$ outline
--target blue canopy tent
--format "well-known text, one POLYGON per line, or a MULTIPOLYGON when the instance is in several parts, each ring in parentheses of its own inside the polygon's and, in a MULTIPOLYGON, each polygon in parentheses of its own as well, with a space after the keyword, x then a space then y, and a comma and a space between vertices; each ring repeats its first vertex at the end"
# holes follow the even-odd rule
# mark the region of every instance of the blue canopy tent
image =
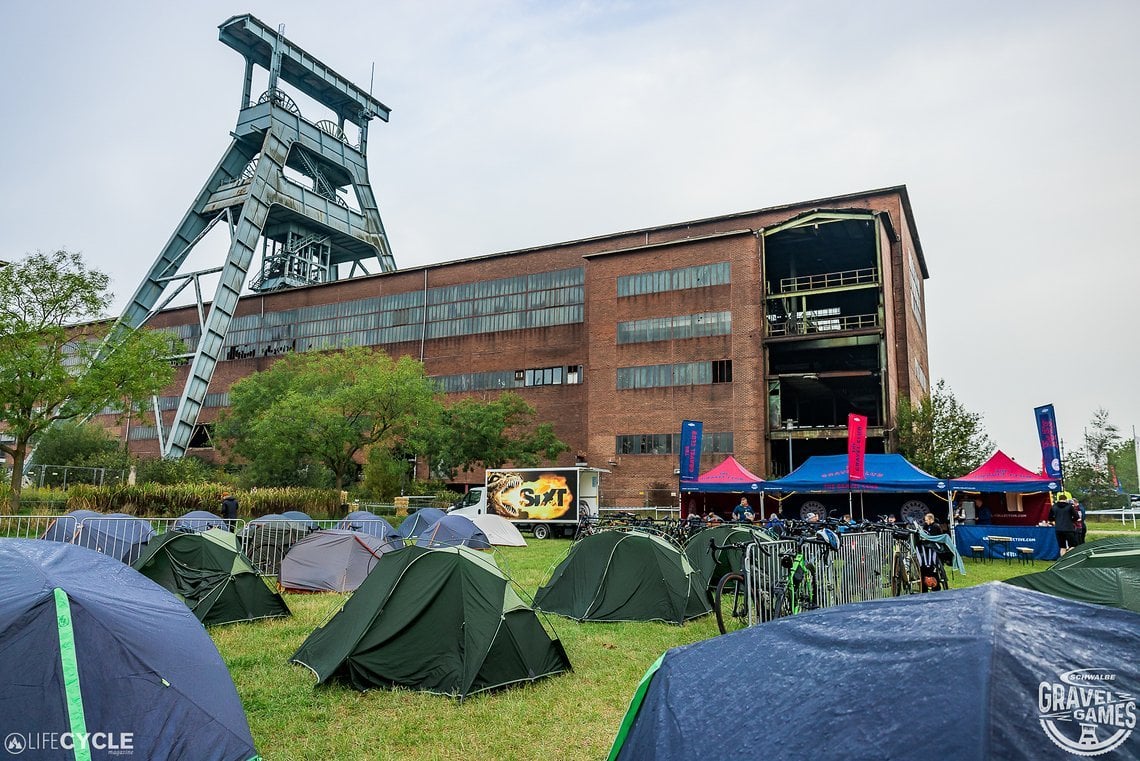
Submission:
POLYGON ((853 479, 849 476, 847 455, 812 456, 792 472, 782 478, 763 482, 761 488, 767 495, 784 495, 777 500, 798 493, 830 493, 843 492, 849 495, 868 493, 932 493, 949 503, 948 481, 935 477, 918 468, 898 454, 866 454, 864 462, 864 479, 853 479))

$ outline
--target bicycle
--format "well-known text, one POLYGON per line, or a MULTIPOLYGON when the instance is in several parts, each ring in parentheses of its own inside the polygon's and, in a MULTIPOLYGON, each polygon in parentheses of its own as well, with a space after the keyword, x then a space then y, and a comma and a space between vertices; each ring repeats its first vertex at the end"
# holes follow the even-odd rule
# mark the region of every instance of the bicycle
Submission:
POLYGON ((916 553, 921 576, 921 589, 922 593, 946 590, 950 588, 945 568, 945 564, 941 556, 941 545, 920 539, 916 553))
POLYGON ((911 594, 919 592, 922 584, 922 578, 914 543, 914 532, 908 529, 892 528, 891 533, 894 543, 891 560, 890 587, 892 596, 900 596, 904 594, 911 594))
MULTIPOLYGON (((751 626, 771 607, 767 602, 771 595, 766 580, 759 569, 755 569, 745 560, 741 564, 742 571, 732 571, 723 575, 716 583, 713 598, 713 607, 719 631, 724 634, 751 626)), ((749 546, 755 544, 761 552, 768 552, 755 540, 717 545, 714 539, 709 539, 709 551, 719 563, 717 553, 731 550, 740 552, 746 556, 749 546)))
POLYGON ((825 550, 825 561, 831 553, 838 551, 839 540, 836 534, 829 529, 821 529, 809 536, 799 536, 795 538, 795 547, 782 552, 779 559, 780 566, 788 572, 785 580, 774 591, 772 612, 774 617, 782 617, 822 607, 824 586, 821 573, 814 563, 808 561, 804 552, 804 545, 811 544, 823 546, 825 550))

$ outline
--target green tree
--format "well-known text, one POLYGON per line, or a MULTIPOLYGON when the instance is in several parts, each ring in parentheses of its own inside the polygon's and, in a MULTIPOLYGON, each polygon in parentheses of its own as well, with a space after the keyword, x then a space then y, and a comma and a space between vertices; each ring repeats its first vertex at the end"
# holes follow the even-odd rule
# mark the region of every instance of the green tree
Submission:
POLYGON ((543 460, 552 461, 569 448, 554 433, 553 426, 548 423, 535 423, 535 409, 516 393, 508 391, 489 401, 469 397, 458 401, 444 411, 441 430, 443 435, 437 442, 432 462, 433 469, 447 473, 460 469, 469 471, 480 465, 486 468, 498 468, 508 464, 518 467, 535 467, 543 460))
POLYGON ((0 270, 0 424, 9 438, 0 449, 14 460, 10 502, 13 512, 18 508, 24 463, 29 451, 48 428, 58 421, 83 420, 108 407, 116 408, 158 392, 170 382, 174 372, 166 359, 171 353, 172 339, 169 334, 132 329, 99 319, 113 297, 107 291, 109 276, 85 265, 80 254, 58 251, 31 255, 0 270))
POLYGON ((1138 479, 1135 439, 1130 438, 1110 453, 1109 460, 1115 472, 1122 489, 1127 493, 1133 494, 1140 493, 1140 479, 1138 479))
POLYGON ((34 465, 89 465, 93 462, 102 462, 110 455, 123 455, 122 448, 119 443, 105 428, 76 421, 66 421, 58 424, 43 433, 37 443, 36 448, 31 460, 34 465))
POLYGON ((1119 506, 1124 499, 1117 491, 1112 482, 1110 464, 1113 454, 1122 448, 1122 440, 1117 427, 1109 420, 1109 411, 1098 407, 1085 431, 1082 446, 1069 449, 1064 458, 1064 480, 1066 489, 1077 496, 1088 510, 1103 509, 1119 506))
POLYGON ((946 478, 964 475, 982 464, 995 448, 993 442, 985 431, 981 414, 969 411, 956 398, 943 379, 938 381, 932 394, 928 394, 915 405, 906 400, 900 401, 898 413, 898 451, 918 467, 936 476, 946 478))
POLYGON ((386 353, 354 347, 342 352, 293 354, 274 364, 269 370, 241 379, 230 389, 230 407, 217 423, 216 436, 225 441, 231 452, 249 463, 252 469, 263 474, 305 473, 307 468, 325 468, 333 474, 336 489, 341 489, 358 470, 357 460, 372 450, 421 451, 427 435, 438 419, 441 408, 433 382, 425 376, 423 365, 407 356, 394 361, 386 353))

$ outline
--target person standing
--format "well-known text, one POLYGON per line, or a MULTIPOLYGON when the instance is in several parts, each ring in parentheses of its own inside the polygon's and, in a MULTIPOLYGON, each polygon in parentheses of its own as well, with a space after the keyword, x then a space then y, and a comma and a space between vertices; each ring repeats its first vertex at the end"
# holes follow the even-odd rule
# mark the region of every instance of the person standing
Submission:
POLYGON ((231 533, 234 529, 238 513, 238 501, 233 495, 227 492, 223 496, 221 504, 222 517, 231 533))
POLYGON ((1077 546, 1082 545, 1085 541, 1087 532, 1086 511, 1083 505, 1077 500, 1073 498, 1072 502, 1077 513, 1077 517, 1075 522, 1076 542, 1077 546))
POLYGON ((1079 513, 1074 506, 1072 501, 1065 499, 1057 501, 1050 509, 1050 516, 1053 523, 1061 556, 1065 555, 1070 548, 1077 546, 1077 539, 1076 524, 1080 517, 1079 513))
POLYGON ((750 522, 754 519, 754 514, 750 506, 746 497, 741 497, 740 503, 734 508, 732 515, 733 520, 739 522, 750 522))

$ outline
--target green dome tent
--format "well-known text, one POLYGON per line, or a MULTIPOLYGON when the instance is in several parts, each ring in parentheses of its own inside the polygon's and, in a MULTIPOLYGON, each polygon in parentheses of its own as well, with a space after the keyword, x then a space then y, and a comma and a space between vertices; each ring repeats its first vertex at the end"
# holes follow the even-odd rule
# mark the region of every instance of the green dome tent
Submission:
POLYGON ((150 542, 134 566, 138 571, 181 598, 205 626, 268 618, 289 616, 290 612, 282 597, 268 587, 252 566, 248 558, 238 550, 236 538, 231 533, 216 528, 194 533, 174 531, 163 534, 150 542))
POLYGON ((714 554, 710 550, 710 540, 721 546, 732 543, 741 543, 753 540, 764 542, 774 541, 774 537, 767 531, 755 526, 740 524, 725 524, 703 529, 689 538, 685 545, 685 554, 691 565, 701 573, 710 588, 715 586, 718 580, 726 574, 735 571, 742 571, 743 565, 744 553, 740 551, 724 551, 714 554))
POLYGON ((411 547, 382 555, 371 573, 328 623, 314 631, 289 660, 312 669, 319 683, 338 679, 357 689, 399 686, 462 698, 475 693, 570 671, 570 662, 559 640, 550 636, 533 610, 524 603, 492 557, 464 547, 438 548, 411 547))
POLYGON ((575 543, 544 586, 540 587, 535 597, 535 608, 583 621, 647 621, 658 620, 680 625, 685 621, 711 612, 706 593, 707 581, 689 562, 682 551, 663 537, 641 531, 612 530, 588 536, 575 543))
POLYGON ((1046 570, 1007 579, 1006 583, 1016 586, 1070 599, 1126 609, 1140 613, 1140 536, 1107 537, 1090 543, 1069 552, 1046 570))

